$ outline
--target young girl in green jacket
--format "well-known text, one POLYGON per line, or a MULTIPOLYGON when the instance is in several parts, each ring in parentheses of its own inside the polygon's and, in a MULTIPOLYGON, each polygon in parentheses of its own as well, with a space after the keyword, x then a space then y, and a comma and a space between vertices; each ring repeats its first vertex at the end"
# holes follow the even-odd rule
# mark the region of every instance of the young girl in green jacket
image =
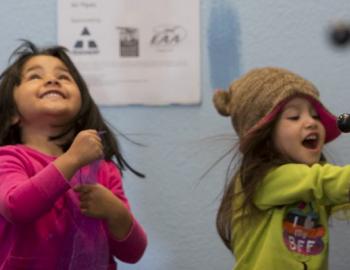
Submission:
POLYGON ((236 260, 234 270, 278 270, 282 269, 297 270, 311 269, 316 270, 328 269, 329 234, 328 219, 335 207, 349 202, 350 166, 340 167, 327 163, 322 151, 325 144, 341 135, 337 125, 337 118, 328 111, 319 100, 319 92, 313 84, 296 74, 281 68, 265 67, 252 70, 234 82, 227 91, 219 90, 214 94, 213 101, 218 112, 224 116, 230 116, 234 129, 239 137, 238 152, 235 156, 240 158, 232 177, 225 187, 223 196, 217 216, 217 229, 226 246, 232 251, 236 260))

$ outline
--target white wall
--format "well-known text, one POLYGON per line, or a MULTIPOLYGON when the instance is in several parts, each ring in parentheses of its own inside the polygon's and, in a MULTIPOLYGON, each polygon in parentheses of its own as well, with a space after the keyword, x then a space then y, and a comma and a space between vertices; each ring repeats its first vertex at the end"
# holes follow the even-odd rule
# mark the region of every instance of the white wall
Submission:
MULTIPOLYGON (((148 232, 149 246, 142 260, 136 265, 121 264, 119 269, 166 270, 231 269, 234 259, 219 240, 214 223, 219 194, 223 185, 228 159, 224 160, 203 179, 199 179, 203 172, 232 145, 235 136, 228 120, 218 116, 211 103, 213 88, 226 86, 239 75, 253 67, 269 65, 286 67, 308 78, 318 86, 325 104, 337 115, 350 110, 350 75, 350 46, 340 51, 327 41, 327 30, 331 23, 338 20, 350 21, 350 0, 329 1, 325 0, 291 1, 269 0, 201 0, 201 65, 203 102, 200 106, 141 107, 137 106, 114 108, 102 108, 103 115, 116 127, 132 139, 144 143, 148 147, 138 147, 121 138, 122 147, 128 160, 140 170, 147 174, 147 180, 138 179, 127 172, 125 176, 125 188, 135 214, 148 232)), ((18 38, 27 38, 41 45, 51 45, 56 43, 56 0, 0 0, 0 69, 4 68, 11 52, 19 43, 18 38)), ((334 221, 331 233, 331 269, 346 270, 350 262, 347 246, 350 242, 350 228, 348 224, 334 221)), ((337 162, 342 164, 350 162, 350 138, 344 135, 327 150, 337 162)))

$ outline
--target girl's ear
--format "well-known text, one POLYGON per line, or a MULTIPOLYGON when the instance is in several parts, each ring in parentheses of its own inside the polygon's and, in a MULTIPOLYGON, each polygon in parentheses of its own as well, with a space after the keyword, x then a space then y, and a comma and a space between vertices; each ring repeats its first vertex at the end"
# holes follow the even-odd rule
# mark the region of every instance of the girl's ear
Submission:
POLYGON ((15 125, 19 123, 20 122, 20 118, 18 114, 17 114, 13 116, 12 115, 11 124, 14 125, 15 125))

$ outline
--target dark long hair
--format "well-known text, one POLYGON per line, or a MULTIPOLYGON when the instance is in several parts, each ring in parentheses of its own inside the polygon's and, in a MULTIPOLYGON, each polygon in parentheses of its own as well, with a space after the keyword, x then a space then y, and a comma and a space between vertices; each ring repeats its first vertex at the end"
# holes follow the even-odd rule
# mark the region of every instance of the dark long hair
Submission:
POLYGON ((86 83, 67 53, 67 49, 61 46, 55 46, 44 48, 39 48, 30 41, 23 40, 21 45, 14 51, 10 57, 10 62, 14 60, 3 72, 0 76, 0 120, 2 127, 0 130, 0 146, 18 144, 22 143, 21 138, 21 131, 19 125, 12 125, 12 119, 17 113, 16 105, 14 100, 13 93, 14 89, 21 83, 22 68, 29 59, 35 56, 46 55, 55 57, 62 61, 75 81, 80 91, 82 103, 80 110, 64 131, 56 136, 49 138, 53 140, 61 138, 70 133, 74 134, 64 145, 60 145, 64 152, 69 148, 73 141, 75 136, 81 131, 87 129, 93 129, 106 132, 103 134, 104 160, 116 160, 116 164, 121 171, 127 168, 136 175, 144 178, 143 174, 133 169, 126 161, 121 154, 119 145, 117 140, 107 123, 103 118, 97 106, 93 100, 90 94, 86 83))
MULTIPOLYGON (((236 153, 232 162, 237 162, 233 169, 232 176, 227 179, 224 189, 222 198, 216 218, 216 225, 219 235, 226 246, 230 251, 232 248, 232 230, 234 226, 241 225, 244 230, 243 222, 249 222, 261 212, 254 204, 253 200, 256 190, 268 172, 273 168, 284 164, 293 162, 292 160, 280 154, 276 149, 272 140, 274 128, 278 119, 277 116, 274 120, 256 129, 247 136, 241 139, 239 146, 240 154, 236 153), (237 211, 241 211, 240 220, 234 219, 233 216, 237 211), (237 200, 240 196, 241 200, 237 200), (238 191, 237 187, 240 187, 238 191)), ((321 161, 326 161, 325 156, 321 154, 321 161)))

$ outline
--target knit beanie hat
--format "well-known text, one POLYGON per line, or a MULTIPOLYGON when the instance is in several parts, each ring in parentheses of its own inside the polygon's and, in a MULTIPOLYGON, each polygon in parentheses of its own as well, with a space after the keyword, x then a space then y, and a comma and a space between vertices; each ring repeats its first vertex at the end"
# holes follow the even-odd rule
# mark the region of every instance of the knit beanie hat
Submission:
POLYGON ((218 90, 214 93, 213 100, 214 104, 218 112, 224 116, 230 116, 232 121, 233 126, 239 137, 242 138, 252 131, 264 125, 274 119, 289 99, 295 96, 300 95, 308 99, 315 108, 326 131, 326 137, 325 142, 329 142, 339 136, 340 132, 337 126, 337 117, 331 114, 322 104, 319 99, 319 93, 316 87, 312 83, 298 75, 285 69, 272 67, 255 68, 232 83, 228 91, 218 90))

